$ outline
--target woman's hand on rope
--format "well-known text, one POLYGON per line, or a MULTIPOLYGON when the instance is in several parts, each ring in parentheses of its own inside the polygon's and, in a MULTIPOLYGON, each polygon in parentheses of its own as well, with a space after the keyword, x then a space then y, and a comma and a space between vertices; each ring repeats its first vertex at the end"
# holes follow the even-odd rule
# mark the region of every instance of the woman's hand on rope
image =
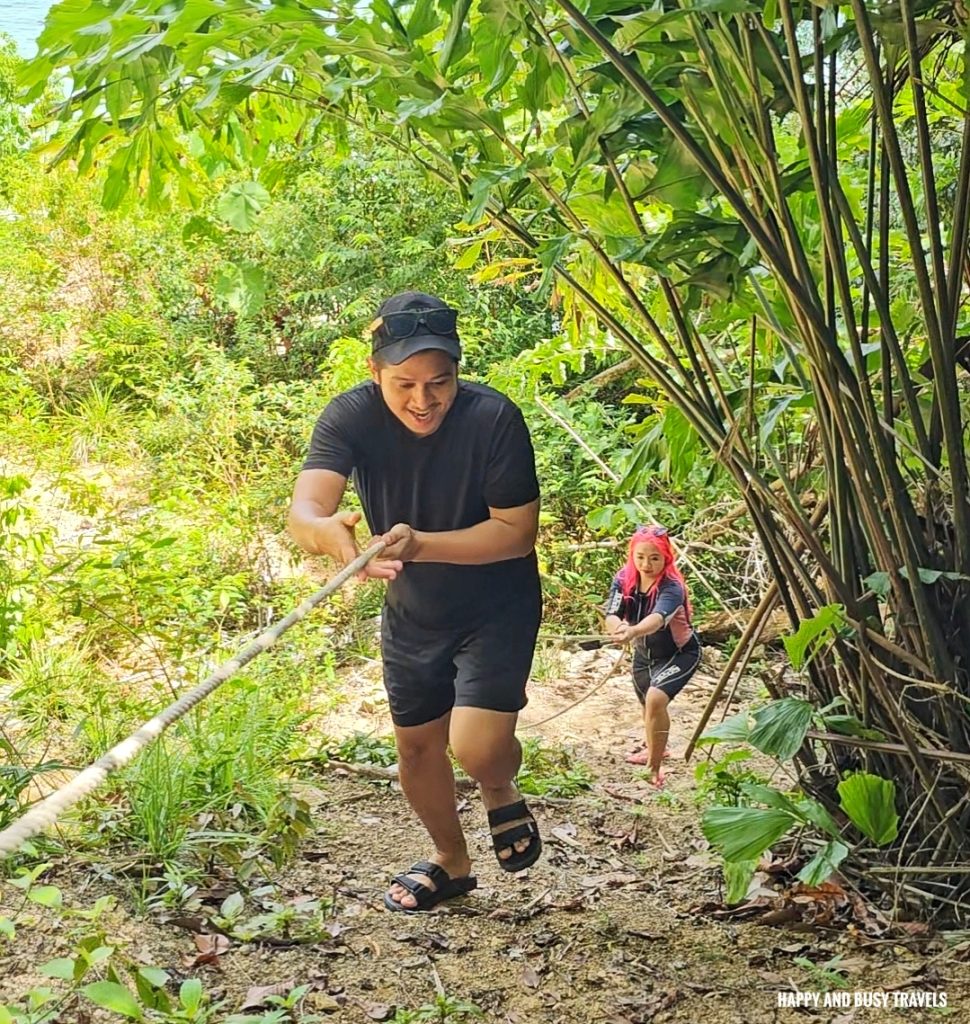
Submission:
POLYGON ((635 626, 625 622, 621 622, 615 626, 609 634, 610 640, 616 643, 623 644, 627 643, 636 638, 639 634, 635 626))

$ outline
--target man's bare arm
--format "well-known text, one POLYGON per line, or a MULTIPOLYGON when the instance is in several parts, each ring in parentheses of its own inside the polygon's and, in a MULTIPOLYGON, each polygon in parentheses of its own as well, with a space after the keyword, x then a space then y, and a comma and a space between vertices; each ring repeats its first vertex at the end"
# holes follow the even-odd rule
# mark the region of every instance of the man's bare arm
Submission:
POLYGON ((388 543, 387 556, 405 561, 450 563, 470 565, 492 563, 526 556, 533 550, 538 530, 539 499, 525 505, 503 509, 489 508, 490 518, 471 527, 458 530, 431 532, 414 530, 406 524, 397 524, 381 538, 388 543))
MULTIPOLYGON (((302 471, 297 478, 288 518, 288 532, 302 548, 312 554, 329 556, 345 566, 359 554, 354 530, 362 515, 357 511, 339 511, 339 505, 346 489, 347 477, 330 470, 312 469, 302 471)), ((395 558, 380 558, 371 561, 362 575, 393 580, 403 565, 395 558)))

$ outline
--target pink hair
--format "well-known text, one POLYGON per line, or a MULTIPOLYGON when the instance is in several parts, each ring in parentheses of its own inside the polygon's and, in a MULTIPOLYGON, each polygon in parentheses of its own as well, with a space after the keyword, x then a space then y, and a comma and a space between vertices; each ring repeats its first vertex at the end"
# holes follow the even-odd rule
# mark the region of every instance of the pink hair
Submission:
POLYGON ((685 609, 689 619, 693 613, 686 582, 682 574, 676 566, 674 550, 665 528, 654 526, 639 527, 629 540, 627 561, 619 574, 621 589, 625 598, 630 598, 639 585, 639 573, 634 562, 634 548, 640 544, 649 543, 655 546, 664 558, 664 565, 661 573, 650 587, 649 594, 654 594, 664 579, 670 578, 680 583, 684 590, 685 598, 685 609))

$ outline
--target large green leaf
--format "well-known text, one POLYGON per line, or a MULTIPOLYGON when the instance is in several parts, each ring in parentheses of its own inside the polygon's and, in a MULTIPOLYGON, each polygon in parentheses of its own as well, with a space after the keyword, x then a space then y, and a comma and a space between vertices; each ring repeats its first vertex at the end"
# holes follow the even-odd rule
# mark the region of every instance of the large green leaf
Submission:
POLYGON ((816 854, 814 858, 799 871, 798 878, 808 886, 817 886, 828 879, 837 869, 849 852, 848 847, 836 840, 831 840, 816 854))
POLYGON ((711 194, 712 188, 709 182, 699 169, 694 159, 680 141, 671 140, 660 157, 656 172, 645 189, 645 195, 676 208, 691 210, 695 208, 698 202, 711 194))
POLYGON ((140 1021, 145 1019, 144 1014, 141 1007, 129 989, 117 983, 108 981, 99 981, 82 987, 79 991, 98 1006, 131 1019, 140 1021))
POLYGON ((830 714, 821 716, 821 722, 826 729, 836 733, 877 741, 885 741, 885 735, 878 730, 867 727, 863 722, 853 715, 843 714, 830 714))
POLYGON ((702 829, 706 838, 729 861, 756 860, 797 822, 789 812, 775 809, 764 809, 743 807, 713 807, 704 812, 702 819, 702 829))
POLYGON ((751 881, 758 864, 757 859, 747 861, 724 861, 723 870, 726 885, 725 902, 729 904, 735 904, 744 899, 747 894, 751 881))
POLYGON ((203 989, 201 981, 197 978, 191 978, 184 981, 180 987, 179 994, 179 1000, 183 1008, 191 1013, 195 1013, 200 1008, 203 998, 203 989))
POLYGON ((867 773, 860 772, 843 779, 837 787, 842 808, 856 827, 877 845, 886 845, 894 840, 898 831, 898 815, 895 809, 895 786, 892 781, 867 773))
POLYGON ((741 712, 706 730, 697 741, 699 745, 709 745, 719 742, 748 742, 752 727, 752 716, 747 712, 741 712))
POLYGON ((269 194, 263 185, 255 181, 244 181, 231 184, 219 198, 216 205, 216 211, 221 220, 240 232, 248 233, 254 229, 259 216, 270 200, 269 194))
POLYGON ((240 315, 254 315, 261 307, 265 298, 266 284, 266 273, 260 266, 244 261, 222 265, 216 275, 213 285, 215 296, 224 307, 240 315))
POLYGON ((845 619, 843 606, 839 604, 832 604, 821 607, 814 616, 801 622, 796 634, 782 638, 794 669, 799 670, 827 644, 833 640, 845 626, 845 619))
POLYGON ((812 720, 813 708, 809 702, 796 698, 783 698, 758 708, 753 714, 755 724, 748 738, 749 742, 764 753, 782 759, 787 759, 793 756, 802 745, 812 720))
POLYGON ((452 62, 459 53, 459 42, 465 29, 465 24, 471 5, 471 0, 454 0, 448 30, 439 55, 439 67, 442 72, 447 71, 452 62))

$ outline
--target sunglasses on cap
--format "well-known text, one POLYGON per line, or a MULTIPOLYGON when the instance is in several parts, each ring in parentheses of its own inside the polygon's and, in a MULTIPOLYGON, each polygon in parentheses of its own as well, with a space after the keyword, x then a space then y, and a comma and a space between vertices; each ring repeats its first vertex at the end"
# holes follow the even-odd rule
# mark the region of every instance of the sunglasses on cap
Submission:
POLYGON ((643 533, 657 537, 664 537, 668 535, 668 531, 666 527, 654 525, 642 524, 636 527, 636 533, 643 533))
POLYGON ((370 333, 374 334, 386 344, 404 340, 421 333, 428 333, 445 337, 456 337, 458 311, 447 307, 429 309, 405 310, 398 312, 390 312, 377 317, 367 328, 370 333))

